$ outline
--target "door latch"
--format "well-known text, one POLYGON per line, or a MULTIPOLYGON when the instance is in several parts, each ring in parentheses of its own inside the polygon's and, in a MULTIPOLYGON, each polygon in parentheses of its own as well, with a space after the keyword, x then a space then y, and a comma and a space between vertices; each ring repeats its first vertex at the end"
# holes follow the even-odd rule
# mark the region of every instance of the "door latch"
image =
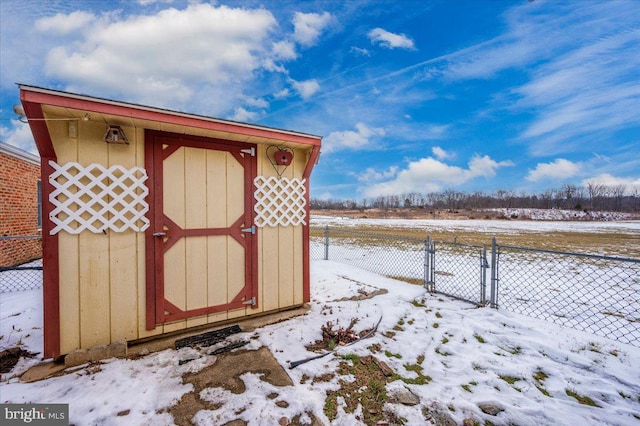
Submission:
POLYGON ((242 302, 243 305, 255 305, 256 303, 256 297, 253 297, 250 299, 242 302))
POLYGON ((255 225, 254 225, 249 228, 247 228, 241 229, 241 232, 246 233, 251 233, 253 236, 256 232, 256 228, 255 225))
POLYGON ((164 232, 157 232, 152 234, 154 235, 152 236, 157 237, 162 237, 166 235, 166 233, 164 232))

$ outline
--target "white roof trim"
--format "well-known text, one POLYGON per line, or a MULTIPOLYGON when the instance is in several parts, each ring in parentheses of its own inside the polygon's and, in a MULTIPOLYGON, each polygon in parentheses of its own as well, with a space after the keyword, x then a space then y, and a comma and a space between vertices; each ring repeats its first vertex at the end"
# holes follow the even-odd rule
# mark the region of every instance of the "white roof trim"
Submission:
POLYGON ((12 145, 0 141, 0 152, 13 157, 18 158, 33 164, 40 166, 40 158, 39 156, 23 150, 12 145))

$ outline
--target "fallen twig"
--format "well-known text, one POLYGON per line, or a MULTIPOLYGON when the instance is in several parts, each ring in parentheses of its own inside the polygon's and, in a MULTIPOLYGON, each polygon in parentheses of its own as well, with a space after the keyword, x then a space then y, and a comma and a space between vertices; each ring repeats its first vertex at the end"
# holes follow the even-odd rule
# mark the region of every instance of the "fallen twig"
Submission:
MULTIPOLYGON (((298 366, 313 360, 322 358, 328 355, 335 353, 338 348, 328 352, 312 357, 304 359, 297 361, 290 362, 289 369, 293 369, 298 366)), ((344 347, 352 345, 362 340, 366 339, 370 337, 377 331, 378 327, 382 319, 382 315, 375 326, 366 334, 358 339, 351 342, 340 347, 344 347)))

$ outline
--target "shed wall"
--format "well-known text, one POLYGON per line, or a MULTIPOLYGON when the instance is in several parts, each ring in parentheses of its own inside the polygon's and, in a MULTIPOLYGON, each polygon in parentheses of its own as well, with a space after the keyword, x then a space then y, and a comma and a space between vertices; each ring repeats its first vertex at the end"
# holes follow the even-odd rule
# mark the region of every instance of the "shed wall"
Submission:
MULTIPOLYGON (((59 233, 60 323, 60 353, 64 354, 76 349, 124 340, 131 341, 185 328, 299 305, 303 304, 303 237, 302 226, 266 227, 258 229, 258 309, 244 308, 158 326, 151 331, 146 331, 145 288, 145 235, 131 230, 96 234, 86 231, 73 235, 63 231, 59 233)), ((120 165, 127 168, 144 167, 144 128, 121 125, 131 145, 106 144, 102 139, 106 128, 104 123, 93 121, 79 121, 77 139, 68 137, 68 122, 60 121, 47 122, 59 165, 77 161, 82 167, 96 162, 106 167, 120 165)), ((294 149, 294 161, 282 176, 290 178, 302 178, 310 149, 294 149)), ((258 175, 269 176, 277 174, 266 158, 266 146, 258 145, 258 175)), ((168 128, 163 130, 180 131, 184 133, 185 129, 168 128)))

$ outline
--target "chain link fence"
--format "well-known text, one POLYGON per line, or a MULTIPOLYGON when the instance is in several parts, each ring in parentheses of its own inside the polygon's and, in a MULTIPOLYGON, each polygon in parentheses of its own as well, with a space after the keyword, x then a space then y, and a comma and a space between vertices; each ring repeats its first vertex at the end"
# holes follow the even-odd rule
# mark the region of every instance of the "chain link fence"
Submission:
POLYGON ((481 305, 487 304, 486 293, 487 272, 489 265, 486 258, 486 248, 482 246, 440 241, 433 243, 432 260, 429 265, 433 265, 431 279, 432 291, 481 305))
POLYGON ((496 249, 496 269, 497 287, 495 307, 538 318, 620 341, 640 346, 640 260, 550 251, 499 245, 496 249))
POLYGON ((388 277, 414 284, 424 285, 425 281, 425 252, 427 248, 426 240, 337 229, 321 228, 311 228, 310 237, 310 251, 311 259, 329 259, 348 264, 388 277))
POLYGON ((0 263, 0 293, 5 293, 38 289, 42 287, 43 282, 42 259, 38 259, 16 265, 13 265, 10 259, 20 258, 27 259, 32 258, 35 253, 41 254, 41 236, 2 236, 0 239, 0 249, 2 249, 2 263, 0 263))
POLYGON ((538 318, 631 344, 640 347, 640 259, 630 259, 498 245, 494 238, 489 254, 485 246, 419 239, 330 228, 311 227, 310 253, 312 259, 324 259, 347 263, 389 277, 424 286, 430 291, 450 296, 482 306, 489 304, 493 307, 538 318))

